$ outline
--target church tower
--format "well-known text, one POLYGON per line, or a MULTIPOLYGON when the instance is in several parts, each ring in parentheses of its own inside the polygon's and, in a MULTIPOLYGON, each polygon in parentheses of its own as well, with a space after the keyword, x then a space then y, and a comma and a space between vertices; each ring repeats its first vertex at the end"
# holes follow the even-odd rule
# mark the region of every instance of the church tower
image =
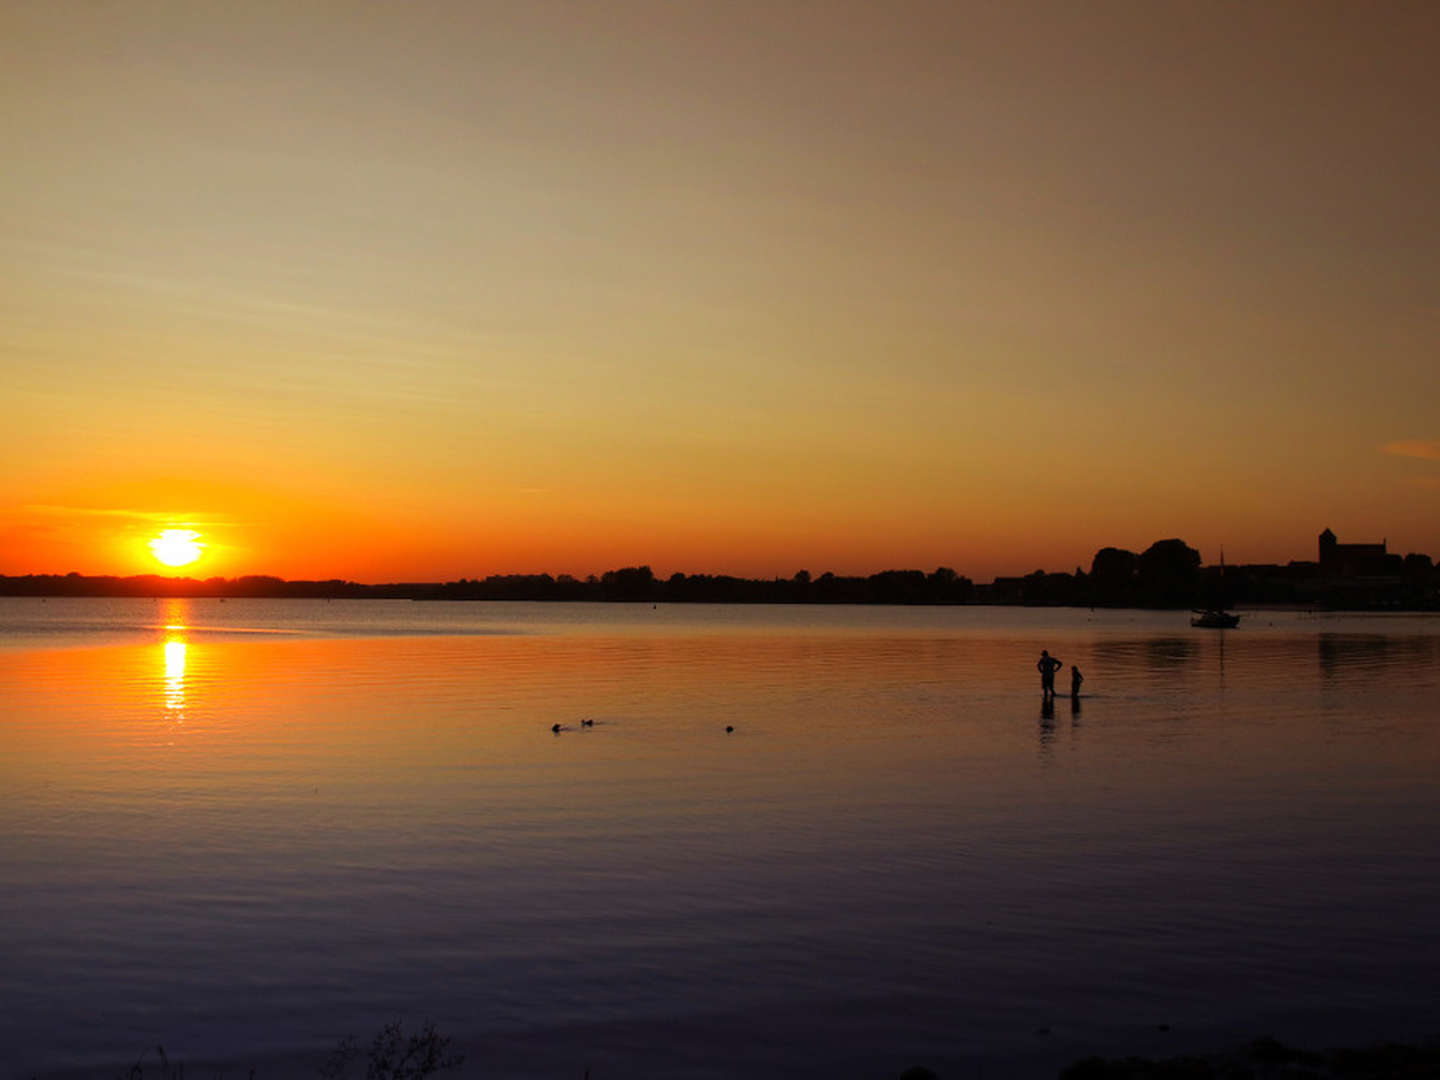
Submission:
POLYGON ((1328 527, 1318 536, 1318 561, 1322 571, 1333 569, 1337 559, 1337 540, 1335 535, 1328 527))

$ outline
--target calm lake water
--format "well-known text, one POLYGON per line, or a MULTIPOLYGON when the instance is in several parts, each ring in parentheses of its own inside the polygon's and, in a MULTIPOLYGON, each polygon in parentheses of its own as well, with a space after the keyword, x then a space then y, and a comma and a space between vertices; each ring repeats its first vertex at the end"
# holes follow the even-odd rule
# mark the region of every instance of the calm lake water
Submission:
POLYGON ((1192 630, 1185 614, 1064 610, 0 599, 0 621, 0 1074, 21 1077, 80 1068, 108 1077, 159 1042, 174 1059, 299 1075, 344 1035, 368 1036, 388 1019, 433 1020, 465 1050, 474 1076, 609 1077, 887 1077, 922 1062, 948 1077, 1041 1075, 1082 1054, 1175 1054, 1266 1035, 1317 1046, 1440 1034, 1440 619, 1252 613, 1235 632, 1192 630), (1085 696, 1042 712, 1035 661, 1042 646, 1085 672, 1085 696))

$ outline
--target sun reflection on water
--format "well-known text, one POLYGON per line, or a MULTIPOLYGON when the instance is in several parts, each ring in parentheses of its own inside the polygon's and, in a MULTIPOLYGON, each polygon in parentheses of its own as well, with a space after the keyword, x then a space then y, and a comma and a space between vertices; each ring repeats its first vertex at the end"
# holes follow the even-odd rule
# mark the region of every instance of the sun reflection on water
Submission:
POLYGON ((173 638, 163 643, 165 694, 165 707, 167 711, 182 712, 185 704, 185 677, 187 644, 183 639, 173 638))
POLYGON ((171 599, 166 602, 164 613, 162 653, 163 667, 164 708, 174 721, 183 723, 186 700, 186 672, 189 605, 184 599, 171 599))

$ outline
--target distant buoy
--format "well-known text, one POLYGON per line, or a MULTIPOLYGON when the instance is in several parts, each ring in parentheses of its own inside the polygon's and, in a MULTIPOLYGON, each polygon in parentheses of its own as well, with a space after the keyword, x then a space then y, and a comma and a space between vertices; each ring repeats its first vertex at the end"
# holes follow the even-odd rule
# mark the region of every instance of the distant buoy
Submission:
POLYGON ((727 734, 733 733, 735 729, 734 729, 733 725, 726 725, 725 730, 727 734))
POLYGON ((558 723, 553 724, 551 729, 553 733, 558 733, 562 730, 562 726, 558 723))

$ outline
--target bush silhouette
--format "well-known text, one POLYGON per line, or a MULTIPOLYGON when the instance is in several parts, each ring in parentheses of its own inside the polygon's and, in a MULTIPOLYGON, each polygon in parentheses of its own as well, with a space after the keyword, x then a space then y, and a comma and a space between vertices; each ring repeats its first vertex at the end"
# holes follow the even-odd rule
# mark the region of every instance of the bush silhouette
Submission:
MULTIPOLYGON (((422 1080, 438 1072, 458 1068, 464 1061, 463 1055, 448 1054, 451 1039, 439 1035, 432 1022, 426 1021, 417 1034, 406 1035, 401 1020, 384 1025, 372 1039, 366 1055, 365 1080, 422 1080)), ((351 1037, 339 1042, 319 1071, 326 1080, 348 1080, 350 1065, 361 1053, 357 1040, 351 1037)))

